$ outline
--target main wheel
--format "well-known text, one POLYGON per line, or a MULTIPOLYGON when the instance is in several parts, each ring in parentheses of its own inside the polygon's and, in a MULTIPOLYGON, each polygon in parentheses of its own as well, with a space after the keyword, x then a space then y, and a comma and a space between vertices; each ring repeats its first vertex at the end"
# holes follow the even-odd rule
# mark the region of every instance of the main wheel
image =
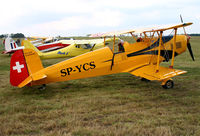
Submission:
POLYGON ((174 87, 174 82, 171 80, 167 80, 169 81, 165 81, 167 82, 163 85, 161 86, 165 89, 170 89, 174 87))

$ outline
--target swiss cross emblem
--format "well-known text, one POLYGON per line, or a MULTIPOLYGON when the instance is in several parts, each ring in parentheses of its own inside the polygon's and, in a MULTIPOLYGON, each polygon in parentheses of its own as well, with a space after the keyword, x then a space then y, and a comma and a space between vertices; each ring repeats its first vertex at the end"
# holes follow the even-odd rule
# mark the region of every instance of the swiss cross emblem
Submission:
POLYGON ((21 66, 19 62, 16 62, 16 66, 13 66, 13 70, 17 70, 18 74, 19 73, 23 72, 20 70, 25 67, 24 66, 23 63, 21 66))

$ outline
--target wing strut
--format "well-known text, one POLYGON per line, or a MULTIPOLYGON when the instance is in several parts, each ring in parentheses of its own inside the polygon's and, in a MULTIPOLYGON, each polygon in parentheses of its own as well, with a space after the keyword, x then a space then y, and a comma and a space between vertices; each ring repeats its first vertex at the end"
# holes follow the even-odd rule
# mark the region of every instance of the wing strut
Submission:
POLYGON ((135 36, 134 36, 132 32, 130 32, 130 33, 135 40, 136 42, 137 40, 135 36))
POLYGON ((113 52, 114 54, 114 50, 115 42, 115 36, 114 34, 113 46, 113 52))
POLYGON ((169 68, 173 68, 174 64, 174 60, 176 47, 176 38, 177 32, 177 28, 173 29, 175 30, 175 33, 173 43, 173 51, 171 64, 169 68))
POLYGON ((152 40, 153 38, 155 33, 154 31, 151 37, 152 40))
POLYGON ((160 36, 159 34, 160 38, 159 45, 158 54, 157 61, 156 72, 159 72, 159 66, 160 62, 158 61, 160 61, 161 47, 162 41, 162 37, 163 31, 160 31, 160 36))
POLYGON ((105 43, 106 35, 104 38, 104 46, 105 48, 105 43))
POLYGON ((146 32, 142 33, 144 34, 146 40, 147 36, 146 32))

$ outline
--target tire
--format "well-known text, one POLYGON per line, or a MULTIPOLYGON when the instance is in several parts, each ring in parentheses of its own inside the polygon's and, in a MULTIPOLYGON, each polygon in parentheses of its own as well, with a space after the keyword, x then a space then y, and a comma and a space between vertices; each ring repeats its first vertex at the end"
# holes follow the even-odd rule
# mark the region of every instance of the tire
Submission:
POLYGON ((46 84, 43 84, 42 86, 37 89, 41 91, 42 91, 46 89, 46 84))
POLYGON ((165 89, 172 89, 174 86, 174 82, 172 80, 168 80, 164 85, 161 86, 165 89))

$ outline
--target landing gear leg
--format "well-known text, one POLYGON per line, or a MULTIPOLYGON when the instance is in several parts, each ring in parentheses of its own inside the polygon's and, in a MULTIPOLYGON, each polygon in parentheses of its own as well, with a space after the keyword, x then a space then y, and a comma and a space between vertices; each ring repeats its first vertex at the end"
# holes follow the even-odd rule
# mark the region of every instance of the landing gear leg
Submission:
POLYGON ((174 87, 174 81, 173 83, 172 79, 167 79, 162 82, 162 87, 165 89, 170 89, 174 87))
POLYGON ((46 84, 43 84, 42 86, 38 88, 41 92, 42 91, 46 89, 46 84))

